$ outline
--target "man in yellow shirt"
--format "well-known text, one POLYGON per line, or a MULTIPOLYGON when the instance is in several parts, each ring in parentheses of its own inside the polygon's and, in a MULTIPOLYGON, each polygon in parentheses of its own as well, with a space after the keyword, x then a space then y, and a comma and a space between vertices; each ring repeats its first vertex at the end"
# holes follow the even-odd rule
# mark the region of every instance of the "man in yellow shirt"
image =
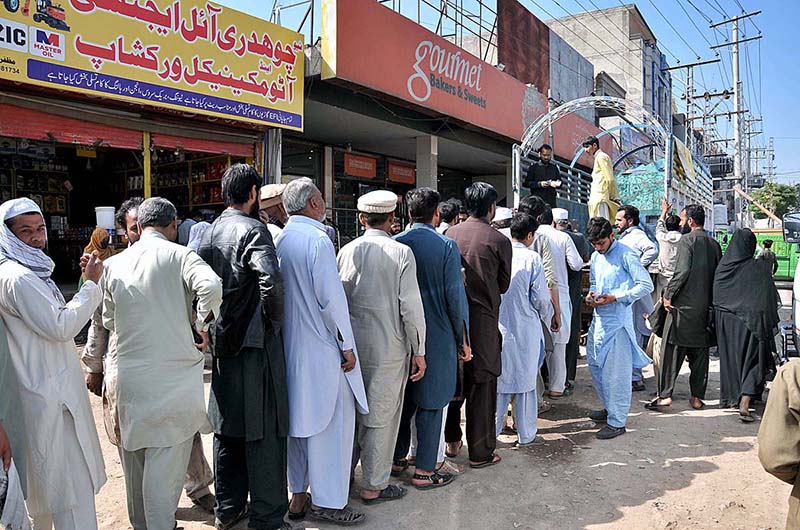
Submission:
POLYGON ((592 173, 592 181, 588 205, 590 218, 603 217, 613 223, 620 203, 618 190, 613 169, 612 157, 600 150, 599 141, 595 136, 588 136, 582 145, 588 153, 594 157, 594 165, 592 173))

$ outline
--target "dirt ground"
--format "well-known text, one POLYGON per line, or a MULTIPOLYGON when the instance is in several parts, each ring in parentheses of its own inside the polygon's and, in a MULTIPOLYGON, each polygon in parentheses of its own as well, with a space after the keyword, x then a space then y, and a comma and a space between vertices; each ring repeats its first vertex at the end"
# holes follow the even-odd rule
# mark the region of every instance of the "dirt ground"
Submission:
MULTIPOLYGON (((712 359, 705 411, 694 411, 688 406, 688 372, 685 366, 677 385, 673 413, 665 414, 646 411, 642 407, 655 389, 652 368, 645 371, 648 391, 635 394, 627 434, 610 442, 594 439, 596 428, 586 415, 598 405, 584 359, 580 360, 576 394, 555 402, 553 410, 540 418, 540 431, 547 444, 530 449, 513 448, 514 437, 501 436, 498 451, 504 462, 485 470, 469 470, 446 488, 429 492, 412 490, 402 501, 368 507, 354 499, 351 504, 367 513, 368 518, 361 528, 386 530, 398 528, 568 530, 732 529, 751 530, 784 528, 790 487, 765 473, 758 462, 756 436, 759 424, 741 424, 734 410, 719 410, 719 359, 712 359)), ((105 530, 130 528, 127 517, 123 476, 117 451, 100 432, 109 480, 97 498, 99 527, 105 530)), ((182 497, 177 514, 180 526, 188 530, 213 529, 213 519, 182 497)), ((97 425, 102 425, 101 400, 91 397, 97 425)), ((335 528, 308 521, 293 528, 335 528)), ((205 437, 205 452, 211 462, 211 439, 205 437)), ((466 464, 466 455, 464 450, 457 461, 466 464)))

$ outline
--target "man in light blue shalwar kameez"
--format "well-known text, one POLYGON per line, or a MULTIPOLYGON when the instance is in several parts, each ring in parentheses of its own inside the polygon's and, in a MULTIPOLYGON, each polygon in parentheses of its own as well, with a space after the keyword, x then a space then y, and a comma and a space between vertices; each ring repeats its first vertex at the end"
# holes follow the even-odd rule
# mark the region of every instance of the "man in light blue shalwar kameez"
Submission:
POLYGON ((632 315, 632 306, 637 300, 650 295, 653 288, 651 279, 634 251, 614 240, 611 224, 605 218, 592 218, 587 228, 587 237, 596 251, 591 257, 590 290, 585 302, 595 309, 587 343, 587 358, 595 389, 605 409, 589 414, 591 419, 599 423, 608 423, 595 435, 600 439, 611 439, 624 433, 632 395, 630 376, 633 368, 643 368, 651 362, 637 344, 632 315))
POLYGON ((537 375, 544 359, 544 338, 539 322, 540 316, 551 303, 545 277, 542 260, 538 253, 528 248, 532 243, 538 224, 532 216, 519 213, 511 222, 512 248, 512 266, 510 288, 501 298, 499 325, 502 338, 502 372, 497 384, 496 435, 500 434, 503 428, 509 403, 514 398, 519 446, 531 445, 536 438, 538 416, 537 389, 537 375))
POLYGON ((284 347, 289 404, 288 481, 292 496, 288 517, 299 520, 307 514, 316 521, 348 525, 362 522, 366 515, 347 506, 356 412, 366 415, 369 411, 351 324, 347 299, 338 272, 334 248, 324 229, 325 203, 320 192, 309 178, 300 178, 289 183, 283 193, 284 206, 291 217, 277 241, 276 248, 285 290, 284 347))

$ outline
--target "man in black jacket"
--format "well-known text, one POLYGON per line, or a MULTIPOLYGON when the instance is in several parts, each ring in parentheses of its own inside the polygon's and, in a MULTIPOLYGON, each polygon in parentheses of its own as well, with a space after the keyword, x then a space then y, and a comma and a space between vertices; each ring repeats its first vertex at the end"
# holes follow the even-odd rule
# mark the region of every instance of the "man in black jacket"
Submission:
POLYGON ((288 403, 285 366, 281 330, 283 315, 283 287, 273 241, 265 225, 258 220, 259 190, 261 179, 253 167, 236 163, 226 171, 222 182, 223 194, 228 207, 204 235, 199 254, 223 280, 223 302, 213 330, 214 350, 209 415, 215 433, 214 444, 216 507, 216 529, 227 530, 249 515, 249 528, 260 530, 290 528, 282 521, 287 509, 287 463, 288 403), (250 513, 247 503, 249 493, 250 513))
POLYGON ((552 147, 547 144, 543 144, 538 150, 540 161, 533 164, 529 167, 525 181, 522 186, 529 188, 532 195, 536 195, 543 199, 552 208, 556 208, 556 189, 561 186, 561 177, 557 166, 552 163, 552 147))
POLYGON ((663 294, 663 306, 668 312, 663 333, 661 369, 658 398, 645 407, 655 410, 670 406, 675 383, 684 360, 688 357, 691 373, 690 377, 691 405, 694 409, 703 409, 708 376, 709 358, 709 348, 715 344, 715 336, 708 328, 708 311, 712 301, 712 290, 715 272, 722 255, 720 245, 704 230, 705 214, 703 207, 698 205, 688 205, 681 213, 681 225, 685 234, 679 241, 674 274, 663 294))

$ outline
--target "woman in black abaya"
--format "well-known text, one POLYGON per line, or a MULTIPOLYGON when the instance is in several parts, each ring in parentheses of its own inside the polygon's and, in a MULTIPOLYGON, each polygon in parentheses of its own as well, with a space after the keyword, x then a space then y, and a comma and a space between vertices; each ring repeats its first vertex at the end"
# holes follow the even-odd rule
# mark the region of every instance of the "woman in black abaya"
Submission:
POLYGON ((752 399, 760 399, 765 385, 765 377, 772 363, 772 346, 777 332, 779 300, 777 291, 770 273, 764 263, 754 259, 757 244, 755 235, 749 229, 742 229, 735 233, 725 254, 716 270, 713 292, 714 317, 721 365, 721 405, 739 406, 740 419, 744 422, 755 421, 749 410, 752 399))

